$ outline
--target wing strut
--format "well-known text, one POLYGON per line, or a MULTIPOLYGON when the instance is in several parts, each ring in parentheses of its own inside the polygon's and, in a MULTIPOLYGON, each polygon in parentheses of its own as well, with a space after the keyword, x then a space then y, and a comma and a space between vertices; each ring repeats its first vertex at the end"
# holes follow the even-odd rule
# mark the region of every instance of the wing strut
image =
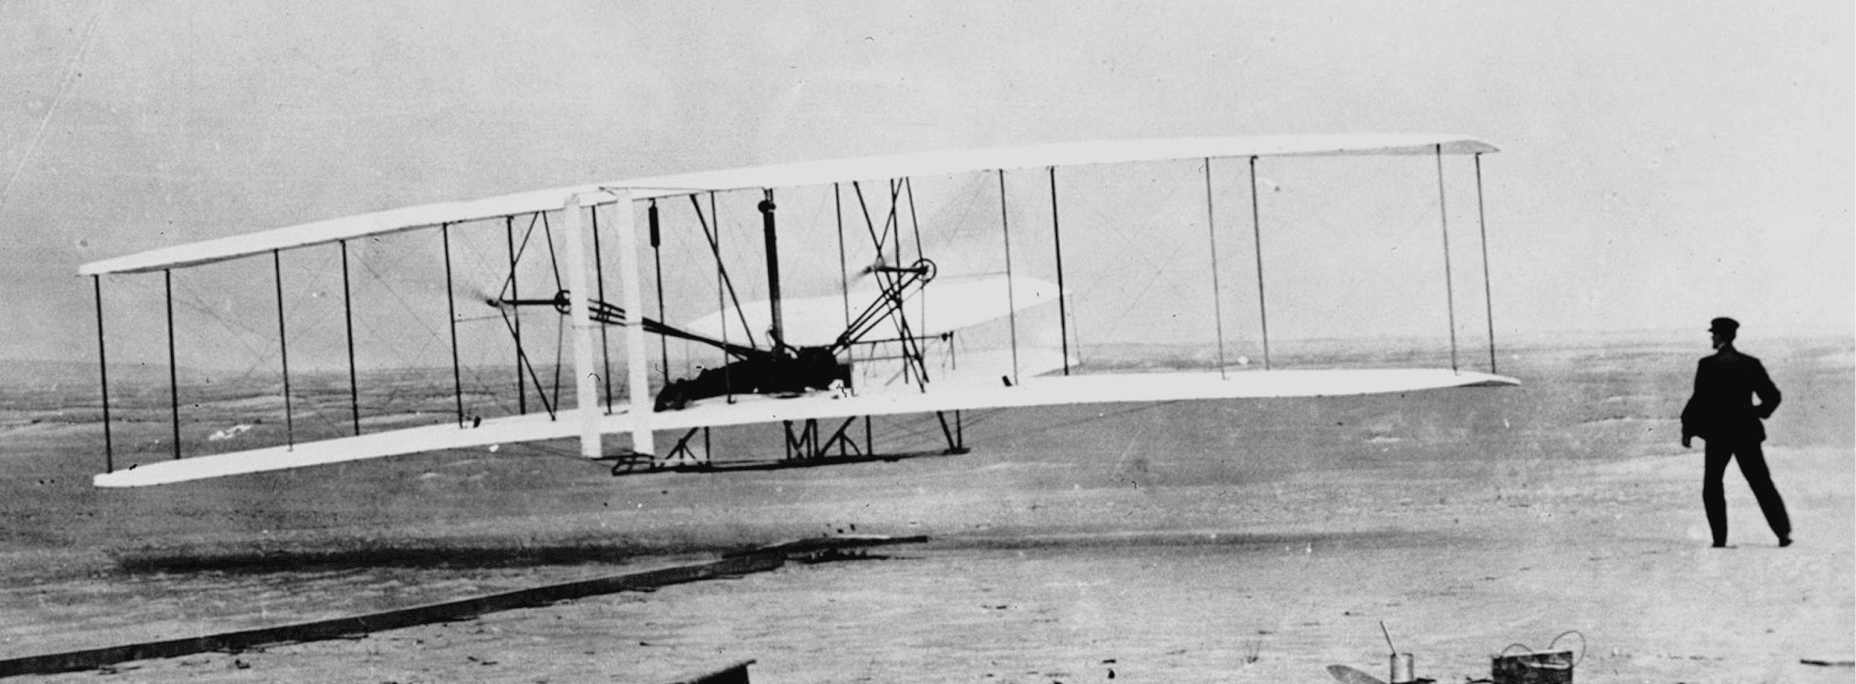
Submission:
POLYGON ((107 366, 105 351, 103 308, 103 300, 99 275, 92 275, 95 296, 98 339, 99 363, 103 420, 106 451, 106 473, 113 472, 113 441, 111 431, 107 366))
POLYGON ((172 274, 171 269, 163 269, 168 337, 168 352, 170 369, 170 394, 172 414, 172 432, 174 459, 179 460, 181 456, 180 423, 178 393, 177 364, 175 348, 175 331, 173 315, 172 274))
MULTIPOLYGON (((659 321, 666 320, 662 262, 661 257, 661 243, 660 222, 656 199, 650 201, 648 208, 649 243, 652 249, 659 321)), ((668 384, 670 369, 667 348, 667 337, 659 335, 660 365, 664 382, 668 384)), ((600 299, 604 301, 603 290, 600 299)))
MULTIPOLYGON (((709 214, 715 218, 716 228, 714 235, 710 236, 707 225, 704 221, 700 203, 695 195, 689 196, 705 235, 709 241, 716 261, 718 278, 718 311, 726 311, 726 306, 722 299, 723 291, 725 285, 729 294, 733 295, 732 283, 729 279, 721 254, 720 245, 721 234, 719 210, 717 206, 715 192, 711 190, 708 194, 710 209, 709 214)), ((723 359, 722 370, 726 392, 726 401, 731 404, 735 402, 732 380, 732 365, 725 354, 723 359)), ((737 315, 742 321, 743 332, 750 347, 754 346, 753 337, 737 298, 736 309, 737 315)), ((721 327, 721 338, 725 345, 728 343, 727 326, 724 318, 721 327)))
POLYGON ((1007 281, 1008 307, 1008 322, 1010 337, 1013 375, 1012 384, 1020 384, 1016 327, 1015 282, 1012 275, 1011 245, 1009 235, 1009 220, 1007 208, 1007 196, 1003 168, 998 173, 1001 201, 1002 232, 1004 240, 1004 252, 1007 281))
POLYGON ((1257 156, 1249 157, 1249 193, 1251 197, 1253 224, 1253 242, 1255 249, 1256 267, 1259 297, 1259 310, 1261 329, 1261 335, 1265 370, 1271 369, 1264 277, 1260 232, 1260 213, 1256 169, 1257 156))
MULTIPOLYGON (((643 325, 634 325, 627 328, 626 344, 628 375, 627 389, 631 405, 633 451, 640 454, 656 454, 650 420, 654 409, 647 373, 643 325)), ((615 216, 620 239, 620 268, 624 280, 622 284, 624 305, 630 311, 642 312, 641 275, 639 265, 639 253, 631 191, 622 189, 609 190, 615 197, 615 216)), ((587 313, 582 309, 578 319, 584 319, 587 313)))
POLYGON ((274 281, 277 305, 281 368, 282 372, 284 405, 286 416, 286 443, 288 448, 294 449, 294 426, 292 404, 290 394, 290 379, 283 293, 282 284, 280 250, 273 248, 274 281))
MULTIPOLYGON (((513 321, 511 330, 517 354, 516 365, 518 384, 518 415, 526 415, 526 380, 524 376, 523 351, 522 347, 520 315, 518 311, 512 314, 513 321)), ((520 299, 517 271, 518 256, 513 235, 513 215, 505 217, 505 232, 509 261, 510 274, 506 286, 510 293, 510 299, 520 299)), ((524 249, 528 237, 525 234, 524 249)))
POLYGON ((1053 228, 1053 239, 1057 276, 1060 325, 1060 336, 1062 341, 1063 373, 1066 376, 1070 374, 1067 316, 1067 297, 1064 282, 1060 226, 1058 210, 1057 190, 1054 166, 1047 168, 1051 193, 1053 228))
POLYGON ((846 262, 846 249, 844 237, 844 226, 841 190, 839 183, 833 183, 834 206, 837 230, 841 277, 841 289, 843 300, 844 322, 847 329, 850 324, 850 307, 848 291, 848 268, 846 262))
POLYGON ((461 428, 465 422, 462 398, 461 371, 457 333, 457 319, 455 303, 455 293, 449 235, 449 224, 443 224, 440 228, 445 262, 446 286, 453 367, 457 422, 461 428))
MULTIPOLYGON (((547 214, 539 212, 535 215, 540 219, 548 249, 548 254, 555 281, 557 291, 565 289, 560 272, 559 255, 553 240, 547 214)), ((563 367, 562 350, 562 340, 566 337, 560 328, 568 322, 557 319, 556 352, 554 366, 552 392, 554 405, 560 405, 560 375, 563 367)), ((541 391, 541 384, 537 382, 537 394, 547 394, 541 391)), ((553 419, 553 412, 549 414, 553 419)))
POLYGON ((1445 192, 1442 145, 1437 145, 1435 154, 1438 182, 1438 191, 1444 267, 1446 279, 1446 296, 1451 346, 1452 370, 1459 370, 1454 309, 1454 296, 1449 248, 1447 208, 1445 201, 1445 192))
POLYGON ((354 434, 358 437, 361 433, 358 405, 358 387, 355 354, 353 317, 347 240, 339 240, 342 265, 346 344, 350 385, 351 406, 354 434))
MULTIPOLYGON (((600 301, 604 301, 605 297, 603 262, 599 232, 597 205, 593 205, 589 212, 591 227, 597 296, 600 301)), ((602 380, 605 413, 610 414, 612 396, 611 383, 609 341, 606 326, 601 325, 600 330, 600 346, 602 358, 601 371, 599 375, 602 380)), ((653 204, 653 215, 656 210, 653 204)))
POLYGON ((1480 160, 1481 152, 1473 155, 1475 167, 1479 229, 1481 236, 1482 261, 1485 279, 1485 302, 1489 341, 1489 351, 1491 366, 1490 374, 1498 374, 1496 363, 1496 356, 1492 315, 1492 289, 1490 285, 1490 271, 1487 246, 1486 221, 1483 202, 1483 187, 1480 160))
POLYGON ((777 355, 785 345, 782 315, 779 264, 777 243, 774 195, 770 188, 764 191, 764 199, 758 203, 757 208, 763 219, 763 232, 768 278, 771 322, 770 345, 777 355))
POLYGON ((1219 279, 1219 274, 1211 173, 1211 160, 1208 156, 1204 161, 1204 173, 1206 192, 1206 209, 1207 213, 1209 246, 1211 258, 1214 312, 1218 342, 1218 360, 1221 379, 1228 378, 1226 367, 1219 279))
MULTIPOLYGON (((599 428, 600 411, 595 377, 600 376, 593 366, 591 328, 593 323, 589 314, 587 290, 586 237, 582 224, 582 206, 579 194, 570 194, 564 203, 563 216, 568 243, 567 247, 573 358, 577 393, 576 412, 580 418, 579 430, 582 456, 591 459, 602 457, 601 434, 599 428)), ((628 216, 631 208, 629 201, 619 205, 623 215, 628 216)), ((635 288, 627 287, 628 298, 636 298, 635 288)), ((636 355, 637 347, 635 342, 630 350, 636 355)), ((635 285, 635 273, 628 273, 635 285)), ((622 220, 622 230, 627 222, 622 220)))

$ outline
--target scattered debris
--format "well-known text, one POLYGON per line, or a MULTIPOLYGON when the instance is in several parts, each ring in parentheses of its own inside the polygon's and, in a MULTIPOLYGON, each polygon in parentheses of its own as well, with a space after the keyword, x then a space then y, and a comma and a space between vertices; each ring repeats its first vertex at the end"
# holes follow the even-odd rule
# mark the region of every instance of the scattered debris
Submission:
POLYGON ((1573 671, 1577 664, 1583 661, 1587 650, 1586 640, 1583 634, 1575 630, 1569 630, 1560 634, 1553 639, 1545 650, 1536 651, 1523 644, 1511 644, 1491 659, 1491 673, 1490 680, 1496 684, 1570 684, 1573 679, 1573 671), (1576 659, 1571 650, 1561 650, 1556 646, 1560 640, 1571 635, 1578 635, 1581 645, 1576 659), (1510 653, 1518 647, 1524 652, 1510 653))
POLYGON ((249 424, 239 424, 215 432, 208 437, 208 441, 223 441, 235 438, 239 435, 250 430, 253 426, 249 424))

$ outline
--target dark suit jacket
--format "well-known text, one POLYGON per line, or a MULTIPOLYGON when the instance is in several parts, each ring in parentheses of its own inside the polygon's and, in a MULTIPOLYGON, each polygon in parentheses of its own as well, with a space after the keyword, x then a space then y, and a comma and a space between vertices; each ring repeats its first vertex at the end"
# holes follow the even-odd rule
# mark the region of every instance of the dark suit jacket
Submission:
POLYGON ((1682 414, 1683 436, 1698 436, 1708 441, 1762 442, 1766 436, 1761 420, 1770 416, 1781 402, 1781 394, 1758 359, 1738 352, 1730 346, 1725 346, 1715 354, 1700 360, 1693 394, 1682 414), (1751 402, 1754 395, 1761 401, 1757 406, 1751 402))

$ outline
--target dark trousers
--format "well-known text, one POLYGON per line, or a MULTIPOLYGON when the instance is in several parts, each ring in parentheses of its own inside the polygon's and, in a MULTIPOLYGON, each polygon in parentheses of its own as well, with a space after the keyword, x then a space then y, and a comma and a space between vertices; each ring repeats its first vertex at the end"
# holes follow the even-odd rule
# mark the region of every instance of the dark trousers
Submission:
POLYGON ((1767 521, 1774 533, 1782 539, 1788 538, 1791 528, 1783 502, 1771 480, 1760 443, 1756 441, 1737 442, 1724 439, 1712 439, 1705 442, 1705 470, 1702 494, 1715 545, 1725 545, 1728 535, 1727 509, 1723 489, 1723 477, 1729 461, 1737 456, 1743 474, 1754 494, 1767 521))

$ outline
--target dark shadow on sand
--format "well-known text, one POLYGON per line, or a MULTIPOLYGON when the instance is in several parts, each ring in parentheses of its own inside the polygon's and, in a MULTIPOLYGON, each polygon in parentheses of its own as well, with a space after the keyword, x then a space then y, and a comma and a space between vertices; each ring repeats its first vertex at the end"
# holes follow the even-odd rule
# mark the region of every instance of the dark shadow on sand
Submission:
POLYGON ((180 573, 256 573, 326 571, 384 567, 476 569, 595 564, 620 564, 647 556, 663 556, 666 550, 626 547, 576 544, 537 546, 451 545, 437 546, 392 546, 328 549, 238 549, 122 554, 117 557, 118 569, 129 574, 180 573))
POLYGON ((1391 529, 1385 530, 1297 534, 1293 533, 1263 534, 1209 530, 1162 530, 1100 533, 1095 532, 937 538, 930 546, 941 549, 1026 550, 1162 547, 1252 547, 1260 549, 1276 549, 1288 547, 1309 552, 1430 547, 1471 542, 1467 540, 1431 533, 1391 529))
POLYGON ((123 552, 116 557, 118 569, 129 574, 235 573, 243 574, 322 572, 387 568, 434 569, 479 569, 587 565, 621 565, 637 561, 696 555, 730 558, 776 552, 801 561, 822 554, 823 560, 861 560, 869 547, 929 541, 926 536, 851 535, 804 538, 769 544, 741 543, 628 544, 561 541, 550 544, 501 545, 479 541, 404 540, 336 546, 301 546, 292 548, 194 547, 172 550, 123 552))

